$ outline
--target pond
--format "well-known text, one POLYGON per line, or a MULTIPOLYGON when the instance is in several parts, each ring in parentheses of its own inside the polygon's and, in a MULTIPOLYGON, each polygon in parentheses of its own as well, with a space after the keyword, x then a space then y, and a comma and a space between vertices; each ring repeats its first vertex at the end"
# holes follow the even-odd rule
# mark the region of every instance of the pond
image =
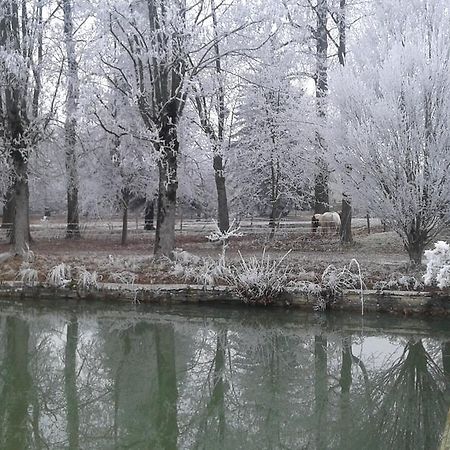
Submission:
POLYGON ((438 449, 450 403, 450 332, 446 321, 371 316, 311 314, 295 311, 281 310, 146 306, 112 306, 103 304, 42 302, 22 304, 0 301, 0 449, 9 449, 239 449, 438 449))

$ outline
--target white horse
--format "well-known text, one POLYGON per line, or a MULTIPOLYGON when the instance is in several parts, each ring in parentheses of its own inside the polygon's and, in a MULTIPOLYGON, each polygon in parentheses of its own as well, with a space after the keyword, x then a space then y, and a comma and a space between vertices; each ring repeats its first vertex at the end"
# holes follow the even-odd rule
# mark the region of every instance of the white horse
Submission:
POLYGON ((340 230, 341 224, 341 220, 339 214, 335 212, 326 212, 322 214, 314 214, 311 221, 312 227, 312 233, 316 232, 319 227, 321 232, 325 234, 329 232, 338 234, 340 230))

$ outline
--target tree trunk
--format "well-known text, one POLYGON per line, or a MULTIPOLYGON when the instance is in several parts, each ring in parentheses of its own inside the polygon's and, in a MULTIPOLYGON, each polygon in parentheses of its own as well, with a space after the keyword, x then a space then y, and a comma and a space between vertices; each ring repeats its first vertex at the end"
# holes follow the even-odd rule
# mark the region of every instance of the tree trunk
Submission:
MULTIPOLYGON (((448 380, 450 381, 450 341, 446 341, 441 344, 442 359, 443 365, 443 370, 448 380)), ((450 389, 450 384, 449 386, 449 391, 450 389)))
POLYGON ((147 200, 145 207, 144 229, 144 230, 148 231, 150 230, 154 230, 154 199, 152 198, 151 200, 147 200))
POLYGON ((23 157, 14 157, 14 164, 15 176, 14 187, 15 193, 14 206, 13 237, 14 253, 18 255, 22 255, 27 251, 29 244, 29 200, 28 177, 27 163, 23 157))
POLYGON ((275 235, 275 232, 280 220, 281 214, 280 204, 278 196, 277 197, 277 198, 272 201, 272 207, 270 216, 269 221, 269 226, 271 229, 269 239, 273 239, 275 235))
MULTIPOLYGON (((320 120, 325 120, 326 112, 326 107, 325 102, 328 91, 327 70, 328 42, 327 22, 328 4, 328 0, 318 0, 316 8, 317 22, 315 35, 316 41, 316 72, 315 76, 317 113, 320 120)), ((317 152, 319 156, 316 161, 316 170, 314 194, 315 198, 314 207, 314 212, 321 214, 329 210, 328 173, 328 166, 325 160, 324 154, 326 150, 326 146, 322 137, 318 130, 316 136, 317 152)))
POLYGON ((319 158, 316 164, 318 172, 316 173, 315 180, 314 195, 315 199, 314 206, 314 214, 322 214, 329 211, 329 202, 328 179, 328 169, 327 165, 323 159, 319 158))
POLYGON ((340 425, 341 444, 340 448, 348 448, 350 443, 350 434, 352 421, 351 414, 350 389, 352 382, 352 355, 351 336, 347 336, 343 338, 342 359, 339 384, 341 388, 340 402, 341 426, 340 425))
POLYGON ((405 247, 407 251, 412 265, 420 266, 422 262, 422 258, 425 248, 424 242, 416 241, 408 236, 408 242, 405 243, 405 247))
POLYGON ((215 174, 215 181, 217 193, 218 203, 218 224, 219 228, 222 232, 226 232, 230 228, 228 206, 226 188, 222 157, 220 154, 216 154, 213 159, 213 166, 215 174))
POLYGON ((67 228, 66 237, 71 238, 80 237, 79 222, 78 188, 79 188, 78 167, 76 149, 77 108, 78 106, 79 88, 78 71, 73 28, 72 7, 71 0, 63 0, 64 22, 64 30, 68 69, 67 70, 67 99, 66 110, 65 133, 66 166, 67 178, 67 228))
POLYGON ((124 246, 127 244, 128 224, 128 219, 129 197, 129 193, 125 188, 122 193, 122 203, 123 209, 122 222, 122 226, 121 245, 124 246))
MULTIPOLYGON (((14 191, 14 185, 11 185, 8 189, 5 198, 5 202, 3 207, 2 224, 1 228, 12 230, 14 218, 14 211, 15 207, 14 202, 15 198, 14 191)), ((12 231, 10 235, 12 238, 12 231)))
POLYGON ((78 171, 76 165, 76 159, 75 153, 66 153, 66 167, 68 180, 67 181, 67 225, 66 238, 80 238, 79 219, 78 194, 78 171))
POLYGON ((177 158, 179 147, 176 125, 168 121, 161 127, 160 138, 164 146, 161 158, 158 163, 159 175, 158 210, 154 254, 157 256, 165 256, 172 258, 175 245, 175 228, 176 206, 176 196, 178 184, 177 177, 177 158))
MULTIPOLYGON (((271 204, 272 208, 270 217, 269 222, 269 226, 271 229, 269 239, 273 239, 275 233, 277 222, 280 216, 279 205, 280 198, 279 197, 279 164, 274 162, 272 155, 271 157, 271 204)), ((271 133, 272 142, 275 147, 276 145, 276 141, 274 133, 271 133)))
POLYGON ((225 362, 226 358, 227 334, 227 330, 221 330, 217 333, 216 344, 216 351, 214 361, 213 384, 213 391, 211 397, 211 401, 208 410, 211 409, 217 414, 218 420, 218 440, 223 444, 225 437, 226 426, 225 405, 225 398, 226 386, 224 380, 225 362))
POLYGON ((422 261, 422 257, 428 240, 428 231, 424 228, 422 219, 419 213, 412 222, 408 228, 406 239, 405 246, 410 258, 410 262, 414 265, 420 265, 422 261))
POLYGON ((269 239, 273 239, 275 235, 276 225, 276 217, 277 219, 276 212, 276 207, 273 203, 269 219, 269 223, 270 231, 269 239))
MULTIPOLYGON (((23 255, 29 244, 29 220, 28 205, 29 201, 28 182, 28 142, 24 139, 29 122, 27 114, 26 87, 22 84, 12 83, 5 88, 4 96, 0 96, 0 101, 4 100, 6 116, 4 134, 5 140, 10 153, 13 166, 13 180, 11 191, 13 198, 11 198, 13 214, 11 240, 14 246, 14 253, 23 255)), ((18 5, 14 2, 3 4, 4 14, 0 14, 0 46, 11 48, 18 53, 24 51, 20 47, 20 37, 18 5)), ((26 31, 26 18, 22 17, 22 25, 26 31)), ((27 13, 22 8, 22 15, 27 13)))
POLYGON ((215 41, 214 39, 215 66, 219 88, 217 99, 217 115, 218 121, 217 136, 217 140, 215 148, 216 151, 213 160, 213 164, 218 201, 218 224, 219 228, 222 232, 226 232, 229 228, 229 214, 226 190, 222 150, 224 137, 225 117, 225 93, 221 63, 221 57, 219 45, 220 40, 217 29, 218 25, 217 20, 215 0, 211 0, 211 11, 215 41))
MULTIPOLYGON (((353 242, 351 225, 352 213, 351 196, 349 192, 343 192, 342 203, 341 211, 342 209, 341 222, 341 244, 350 244, 353 242)), ((346 0, 340 0, 339 4, 338 27, 339 36, 338 55, 339 62, 342 67, 345 65, 346 53, 346 0)), ((350 176, 351 170, 352 170, 351 165, 347 165, 346 170, 346 175, 350 176)))
POLYGON ((341 226, 340 235, 341 243, 346 244, 350 244, 353 242, 352 233, 351 223, 352 219, 352 212, 351 199, 349 194, 343 193, 342 203, 341 226))

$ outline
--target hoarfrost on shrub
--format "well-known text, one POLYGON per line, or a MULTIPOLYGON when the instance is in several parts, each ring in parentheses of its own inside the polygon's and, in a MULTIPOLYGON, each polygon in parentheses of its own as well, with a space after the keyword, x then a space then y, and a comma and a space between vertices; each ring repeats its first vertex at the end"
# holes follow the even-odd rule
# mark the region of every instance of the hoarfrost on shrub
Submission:
POLYGON ((22 266, 19 271, 18 275, 18 279, 23 283, 28 286, 34 286, 38 281, 38 271, 35 269, 31 267, 26 266, 22 266))
POLYGON ((82 289, 91 289, 89 288, 97 289, 98 287, 98 275, 96 271, 91 272, 87 271, 84 267, 80 267, 78 271, 77 286, 82 289))
POLYGON ((423 283, 415 278, 414 276, 409 275, 405 275, 395 272, 390 275, 389 280, 385 281, 377 281, 373 286, 373 288, 380 291, 385 290, 400 290, 415 291, 423 289, 423 283))
POLYGON ((225 280, 230 276, 231 272, 229 268, 221 257, 218 261, 212 258, 203 258, 196 256, 184 251, 174 252, 174 264, 171 272, 174 276, 181 277, 187 282, 194 281, 194 282, 204 286, 214 286, 225 280))
POLYGON ((135 281, 136 281, 137 275, 134 273, 127 271, 124 271, 120 272, 110 273, 109 278, 115 282, 128 285, 134 285, 135 281))
POLYGON ((432 286, 436 286, 442 289, 450 286, 450 245, 444 241, 439 241, 434 244, 434 249, 425 251, 426 267, 426 271, 423 277, 426 285, 432 286))
POLYGON ((281 294, 286 290, 288 282, 288 275, 291 268, 287 265, 283 267, 282 263, 290 251, 285 254, 280 260, 275 260, 271 259, 264 249, 261 258, 251 257, 247 260, 243 258, 240 252, 240 265, 234 268, 233 274, 229 277, 229 282, 233 285, 238 295, 243 299, 245 303, 267 305, 271 303, 281 294))
POLYGON ((71 266, 64 264, 66 263, 62 263, 53 267, 49 272, 47 277, 47 281, 51 286, 56 287, 64 287, 68 285, 71 281, 71 266))

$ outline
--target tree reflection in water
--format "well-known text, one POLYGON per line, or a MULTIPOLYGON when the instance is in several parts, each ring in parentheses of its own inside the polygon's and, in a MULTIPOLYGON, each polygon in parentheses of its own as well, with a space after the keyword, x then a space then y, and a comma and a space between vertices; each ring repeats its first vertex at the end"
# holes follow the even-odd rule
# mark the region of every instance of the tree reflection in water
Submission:
POLYGON ((66 338, 65 354, 64 375, 67 413, 67 424, 68 446, 69 450, 75 450, 79 448, 79 407, 77 387, 76 383, 77 379, 77 363, 76 358, 78 342, 78 320, 73 316, 67 325, 66 338))
POLYGON ((363 433, 359 433, 360 439, 359 448, 364 449, 390 448, 402 450, 417 449, 433 449, 437 448, 449 406, 449 399, 447 393, 448 381, 443 370, 425 349, 423 342, 419 340, 409 340, 405 346, 402 354, 392 366, 374 375, 372 382, 373 388, 371 394, 374 409, 366 414, 367 423, 363 433))
POLYGON ((1 380, 0 385, 0 449, 25 449, 28 445, 28 406, 30 397, 31 379, 28 369, 29 357, 28 349, 29 333, 29 325, 26 321, 13 317, 7 317, 5 323, 5 335, 4 342, 5 348, 0 367, 1 380))
POLYGON ((8 309, 8 314, 0 312, 0 446, 2 450, 29 448, 150 449, 284 449, 436 449, 449 406, 450 340, 444 332, 438 340, 431 331, 426 339, 414 339, 378 332, 375 347, 371 348, 370 339, 356 338, 358 328, 352 324, 352 333, 329 333, 326 323, 313 321, 312 316, 299 314, 294 322, 282 320, 278 325, 267 319, 255 320, 254 312, 237 320, 223 317, 220 311, 212 311, 210 319, 152 312, 116 314, 112 319, 103 314, 49 313, 36 311, 28 317, 8 309), (397 356, 386 363, 393 350, 397 356), (354 355, 356 342, 361 350, 354 355))

